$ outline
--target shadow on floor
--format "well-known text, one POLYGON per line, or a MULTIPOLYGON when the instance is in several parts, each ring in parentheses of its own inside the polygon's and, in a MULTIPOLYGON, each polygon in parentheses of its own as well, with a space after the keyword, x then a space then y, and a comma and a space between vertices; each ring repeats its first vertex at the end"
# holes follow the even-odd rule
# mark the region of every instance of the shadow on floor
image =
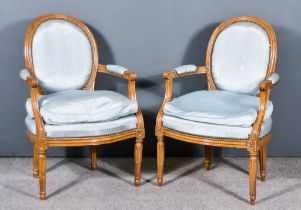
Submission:
MULTIPOLYGON (((46 172, 51 172, 64 165, 73 173, 76 174, 74 178, 48 194, 47 198, 55 197, 65 191, 76 186, 82 182, 92 178, 98 177, 102 174, 123 182, 129 185, 129 187, 133 187, 134 175, 134 163, 133 159, 112 159, 102 158, 98 159, 98 168, 94 171, 90 170, 90 158, 69 158, 52 162, 46 172)), ((172 183, 189 176, 193 176, 197 181, 209 186, 215 190, 212 191, 219 191, 236 199, 245 203, 249 203, 248 196, 244 195, 241 196, 232 190, 228 189, 217 181, 214 181, 205 175, 201 169, 203 168, 203 158, 167 158, 165 166, 165 175, 166 177, 164 186, 172 187, 172 183), (197 173, 196 176, 192 174, 197 173)), ((297 183, 288 185, 285 185, 280 189, 275 188, 270 194, 257 200, 257 204, 266 202, 301 189, 300 176, 287 175, 289 174, 297 174, 301 170, 297 168, 292 169, 289 165, 294 165, 298 160, 288 162, 276 159, 275 161, 271 160, 270 165, 273 169, 275 174, 275 178, 274 182, 278 182, 277 178, 296 179, 297 183), (291 169, 290 170, 282 170, 283 165, 291 169), (279 166, 276 169, 274 165, 279 166)), ((212 169, 210 170, 217 170, 219 165, 223 165, 243 173, 245 177, 248 176, 248 170, 244 167, 247 162, 248 164, 247 158, 234 159, 232 158, 215 158, 212 169)), ((150 184, 152 188, 156 188, 156 159, 152 158, 152 159, 147 158, 143 161, 142 174, 142 185, 150 184)), ((33 194, 18 183, 0 182, 0 188, 7 189, 23 196, 38 199, 38 195, 33 194)), ((31 184, 38 184, 38 179, 31 178, 35 182, 31 184)), ((243 187, 248 189, 248 182, 243 187)), ((273 184, 273 179, 270 179, 271 183, 273 184)), ((49 162, 51 163, 51 158, 49 162)))
POLYGON ((258 199, 257 203, 256 201, 257 204, 260 203, 273 199, 282 195, 285 194, 295 191, 296 191, 296 190, 301 188, 301 183, 297 183, 299 184, 295 184, 292 186, 290 186, 282 190, 272 194, 272 195, 267 196, 267 197, 262 199, 258 199))

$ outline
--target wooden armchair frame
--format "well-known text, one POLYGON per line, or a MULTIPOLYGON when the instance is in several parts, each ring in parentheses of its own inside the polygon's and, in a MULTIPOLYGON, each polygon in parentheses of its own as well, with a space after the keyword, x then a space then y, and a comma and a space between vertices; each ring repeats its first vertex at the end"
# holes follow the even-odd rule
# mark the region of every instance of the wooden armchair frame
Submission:
POLYGON ((134 182, 136 186, 140 186, 141 168, 143 144, 142 143, 145 136, 143 117, 140 109, 136 112, 137 120, 137 128, 120 133, 109 135, 90 137, 58 138, 53 138, 47 137, 44 122, 41 116, 38 103, 38 99, 39 95, 48 94, 40 86, 38 81, 35 75, 32 58, 32 42, 34 33, 38 26, 45 21, 55 19, 69 21, 82 29, 86 33, 92 47, 93 61, 93 65, 90 77, 86 84, 82 89, 94 91, 94 85, 97 72, 109 74, 115 76, 128 80, 128 97, 133 100, 136 100, 136 93, 135 84, 137 77, 135 72, 125 71, 123 75, 111 72, 103 65, 98 65, 98 53, 96 41, 87 26, 79 20, 69 16, 58 14, 51 14, 42 16, 34 20, 27 30, 25 41, 25 68, 30 72, 30 76, 25 80, 25 84, 29 87, 34 118, 36 125, 36 135, 26 129, 26 135, 29 140, 33 142, 34 146, 33 153, 33 174, 35 177, 39 176, 40 190, 40 199, 42 200, 46 199, 46 152, 48 147, 53 146, 61 147, 74 146, 89 146, 91 154, 91 168, 92 170, 96 169, 96 160, 97 156, 96 151, 96 145, 106 144, 126 140, 132 138, 136 138, 134 150, 135 168, 135 178, 134 182))
POLYGON ((177 140, 205 145, 205 159, 204 163, 206 171, 210 169, 212 154, 212 146, 239 148, 246 149, 249 153, 249 174, 250 196, 250 203, 254 205, 256 197, 256 184, 257 162, 257 156, 259 153, 260 171, 260 176, 262 181, 265 181, 266 177, 266 144, 270 141, 272 136, 271 132, 261 138, 259 136, 266 108, 266 104, 269 99, 270 91, 273 86, 271 81, 266 79, 275 71, 277 48, 277 44, 274 32, 271 26, 265 21, 256 17, 243 16, 239 17, 235 17, 227 20, 218 26, 214 31, 210 39, 207 50, 206 59, 206 66, 202 67, 197 67, 196 71, 188 73, 179 74, 174 70, 169 70, 164 73, 163 77, 165 81, 165 96, 156 119, 156 128, 155 130, 158 141, 157 146, 157 184, 162 187, 163 183, 163 174, 165 150, 164 138, 165 136, 173 138, 177 140), (252 126, 251 134, 250 134, 249 139, 240 140, 242 139, 213 138, 193 135, 177 131, 164 127, 162 121, 163 113, 163 109, 166 103, 170 102, 172 98, 172 93, 173 79, 184 76, 188 76, 198 74, 205 74, 207 77, 208 89, 213 91, 217 89, 212 74, 211 63, 213 47, 219 33, 226 27, 236 22, 251 22, 257 24, 263 28, 269 36, 270 44, 270 58, 265 80, 260 83, 259 98, 260 96, 260 106, 259 106, 256 120, 252 126))

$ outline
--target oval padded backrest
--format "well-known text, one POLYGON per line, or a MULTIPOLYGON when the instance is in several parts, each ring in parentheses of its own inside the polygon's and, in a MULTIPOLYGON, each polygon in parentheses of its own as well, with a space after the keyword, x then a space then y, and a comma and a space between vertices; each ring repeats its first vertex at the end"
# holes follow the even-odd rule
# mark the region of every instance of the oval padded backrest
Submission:
POLYGON ((212 51, 211 65, 212 77, 217 88, 223 90, 242 93, 246 94, 255 95, 258 93, 260 83, 266 76, 269 65, 270 53, 270 41, 267 33, 260 25, 250 22, 234 22, 222 30, 218 35, 215 41, 212 51))
POLYGON ((48 19, 40 24, 37 28, 33 36, 32 45, 32 61, 35 74, 39 82, 41 88, 46 92, 50 93, 73 89, 80 89, 84 87, 91 76, 93 65, 93 56, 92 47, 89 39, 84 30, 75 24, 67 20, 61 19, 48 19))

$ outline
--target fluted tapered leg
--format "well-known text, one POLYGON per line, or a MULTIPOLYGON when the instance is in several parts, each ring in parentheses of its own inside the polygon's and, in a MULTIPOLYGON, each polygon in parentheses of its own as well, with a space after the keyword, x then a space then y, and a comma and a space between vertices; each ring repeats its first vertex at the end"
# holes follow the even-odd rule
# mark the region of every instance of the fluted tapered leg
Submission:
POLYGON ((141 169, 142 159, 143 145, 142 143, 143 139, 137 137, 135 145, 134 152, 135 171, 135 178, 134 182, 135 186, 140 186, 141 182, 141 169))
POLYGON ((35 142, 33 149, 33 175, 34 177, 38 177, 39 173, 39 149, 36 143, 35 142))
POLYGON ((257 165, 257 155, 255 151, 255 153, 251 153, 250 151, 249 156, 249 180, 250 194, 249 192, 250 200, 250 204, 254 205, 255 204, 256 196, 256 183, 257 165))
POLYGON ((266 179, 266 145, 265 145, 261 147, 259 152, 260 166, 260 173, 261 181, 265 181, 266 179))
POLYGON ((163 180, 164 164, 165 152, 165 148, 164 137, 162 136, 158 136, 157 139, 158 139, 157 146, 157 182, 158 186, 162 186, 163 184, 163 180))
POLYGON ((95 170, 97 166, 97 147, 95 146, 91 146, 90 149, 90 157, 91 161, 90 159, 91 166, 91 170, 95 170))
POLYGON ((46 198, 46 149, 41 149, 40 147, 39 152, 39 175, 40 193, 40 200, 45 200, 46 198))
POLYGON ((205 145, 205 160, 204 162, 205 170, 208 170, 206 171, 210 170, 212 158, 212 147, 210 146, 205 145))

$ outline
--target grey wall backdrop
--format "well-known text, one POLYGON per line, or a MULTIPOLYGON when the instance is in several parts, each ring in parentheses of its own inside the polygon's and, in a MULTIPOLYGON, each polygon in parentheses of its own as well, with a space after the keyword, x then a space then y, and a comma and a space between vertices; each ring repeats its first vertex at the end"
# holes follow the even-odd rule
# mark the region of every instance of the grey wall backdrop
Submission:
MULTIPOLYGON (((301 155, 301 127, 300 123, 301 113, 301 101, 300 97, 301 83, 301 15, 300 11, 301 1, 297 0, 276 1, 272 0, 185 0, 91 0, 79 1, 61 0, 42 1, 38 0, 0 0, 0 108, 1 112, 0 121, 0 156, 29 156, 32 152, 32 144, 26 140, 24 132, 25 128, 24 124, 25 112, 24 103, 28 95, 28 91, 19 78, 18 74, 23 65, 23 45, 26 28, 35 17, 47 13, 62 13, 77 17, 86 23, 92 30, 97 39, 100 51, 100 61, 104 64, 117 64, 126 66, 138 73, 138 100, 144 114, 147 135, 144 144, 144 156, 156 156, 156 140, 154 135, 155 117, 164 96, 164 86, 162 75, 163 70, 185 64, 192 64, 203 65, 205 61, 205 54, 208 41, 211 33, 217 24, 226 19, 234 16, 245 15, 259 16, 271 23, 276 32, 279 48, 277 71, 280 75, 280 86, 272 91, 272 99, 274 103, 273 124, 273 138, 268 147, 268 155, 275 156, 294 156, 301 155)), ((197 156, 203 154, 203 147, 167 139, 167 156, 197 156)), ((99 147, 99 155, 106 156, 131 156, 133 152, 133 140, 99 147)), ((175 96, 195 90, 206 88, 206 79, 199 77, 191 77, 176 81, 174 90, 175 96)), ((97 89, 111 89, 125 93, 127 84, 118 79, 104 76, 98 76, 96 85, 97 89)), ((48 150, 48 155, 64 155, 81 156, 87 154, 87 148, 57 148, 48 150)), ((246 155, 245 151, 222 149, 215 149, 216 155, 246 155)))

